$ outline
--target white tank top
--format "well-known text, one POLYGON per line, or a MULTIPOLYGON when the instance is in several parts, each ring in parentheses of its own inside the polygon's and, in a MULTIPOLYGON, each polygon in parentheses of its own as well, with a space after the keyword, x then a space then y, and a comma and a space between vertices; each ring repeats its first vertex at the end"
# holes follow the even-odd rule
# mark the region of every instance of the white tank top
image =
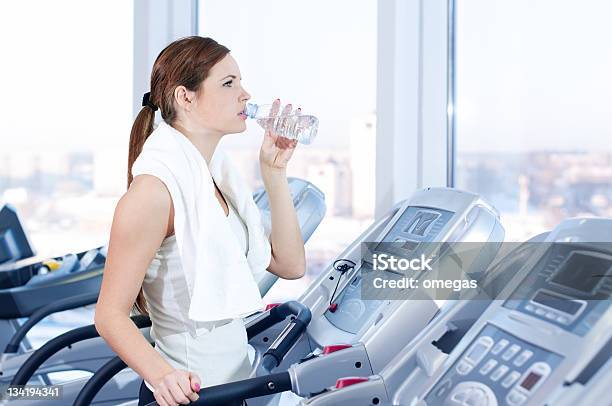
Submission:
MULTIPOLYGON (((248 357, 248 340, 242 318, 230 319, 208 322, 196 322, 196 337, 189 335, 187 326, 192 323, 188 318, 189 296, 185 276, 181 264, 175 235, 165 238, 147 270, 142 286, 152 324, 150 336, 155 340, 155 349, 175 368, 195 372, 200 377, 203 387, 215 385, 248 378, 251 371, 251 364, 248 357)), ((228 200, 229 214, 227 219, 245 255, 248 251, 248 229, 228 200)), ((151 384, 144 382, 149 389, 153 390, 151 384)))

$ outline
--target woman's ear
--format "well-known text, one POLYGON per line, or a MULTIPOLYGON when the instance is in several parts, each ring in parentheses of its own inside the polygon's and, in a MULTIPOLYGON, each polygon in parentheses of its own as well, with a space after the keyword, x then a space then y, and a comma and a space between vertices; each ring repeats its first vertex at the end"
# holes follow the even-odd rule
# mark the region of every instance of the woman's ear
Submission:
POLYGON ((191 108, 195 99, 195 92, 189 90, 184 86, 177 86, 174 91, 174 99, 177 104, 185 110, 190 111, 191 108))

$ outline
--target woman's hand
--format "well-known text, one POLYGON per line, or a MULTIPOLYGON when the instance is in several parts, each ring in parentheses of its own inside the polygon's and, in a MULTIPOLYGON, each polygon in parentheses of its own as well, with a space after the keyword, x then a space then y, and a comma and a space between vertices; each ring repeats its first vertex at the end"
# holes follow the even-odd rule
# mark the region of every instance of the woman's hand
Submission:
MULTIPOLYGON (((260 163, 262 171, 270 169, 277 171, 286 169, 287 164, 293 153, 297 144, 297 140, 293 140, 283 137, 276 133, 269 127, 265 132, 263 142, 260 151, 260 163)), ((280 99, 274 101, 271 113, 272 118, 277 116, 280 105, 280 99)), ((280 117, 291 115, 292 108, 290 103, 282 110, 280 117)), ((298 108, 295 113, 299 114, 300 109, 298 108)))
POLYGON ((198 393, 200 389, 201 382, 199 377, 194 373, 182 370, 174 370, 161 378, 155 385, 153 394, 159 406, 175 406, 179 404, 188 404, 192 401, 196 401, 199 397, 198 393))

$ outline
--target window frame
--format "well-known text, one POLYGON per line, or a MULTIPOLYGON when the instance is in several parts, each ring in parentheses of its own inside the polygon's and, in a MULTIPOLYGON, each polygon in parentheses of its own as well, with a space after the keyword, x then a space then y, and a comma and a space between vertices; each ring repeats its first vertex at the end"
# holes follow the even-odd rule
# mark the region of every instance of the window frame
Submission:
POLYGON ((454 173, 454 83, 454 60, 454 0, 378 0, 378 51, 377 96, 376 204, 375 217, 380 218, 397 202, 409 198, 416 189, 437 186, 453 186, 454 173))

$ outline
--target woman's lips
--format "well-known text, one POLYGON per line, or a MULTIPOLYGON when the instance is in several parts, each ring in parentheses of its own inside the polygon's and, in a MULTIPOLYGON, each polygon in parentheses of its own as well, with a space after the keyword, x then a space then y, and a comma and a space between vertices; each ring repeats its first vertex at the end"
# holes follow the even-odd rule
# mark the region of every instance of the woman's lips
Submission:
POLYGON ((239 113, 238 116, 244 120, 248 119, 247 118, 247 115, 243 112, 239 113))

